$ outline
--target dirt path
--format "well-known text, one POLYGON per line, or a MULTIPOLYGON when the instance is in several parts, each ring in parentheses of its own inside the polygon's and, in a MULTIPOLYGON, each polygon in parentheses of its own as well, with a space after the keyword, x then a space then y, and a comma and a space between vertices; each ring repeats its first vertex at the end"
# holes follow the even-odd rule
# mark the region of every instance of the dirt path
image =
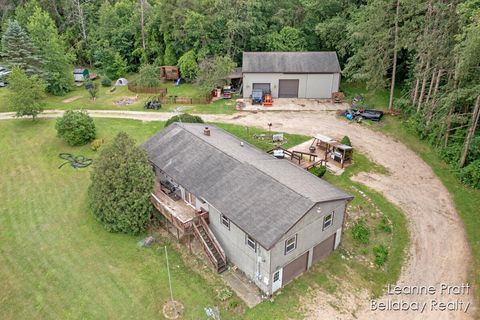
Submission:
MULTIPOLYGON (((208 122, 223 122, 257 126, 265 128, 269 122, 273 123, 273 130, 310 135, 320 133, 334 137, 349 136, 355 147, 372 160, 386 167, 391 174, 387 176, 375 174, 360 174, 354 178, 384 195, 387 199, 401 208, 406 213, 410 228, 411 244, 408 261, 402 270, 398 284, 406 286, 417 286, 421 285, 434 286, 439 290, 441 284, 460 285, 467 281, 467 274, 471 258, 462 223, 455 210, 452 199, 448 191, 426 163, 418 156, 404 145, 385 135, 368 129, 355 123, 349 123, 337 118, 331 113, 300 112, 292 113, 272 112, 268 113, 244 113, 231 116, 223 115, 200 115, 208 122)), ((358 310, 355 314, 357 319, 474 319, 475 309, 472 289, 468 295, 412 295, 390 296, 391 300, 402 300, 408 302, 428 303, 426 309, 423 313, 411 311, 407 312, 392 311, 372 312, 368 301, 363 294, 347 294, 336 304, 350 312, 340 312, 327 303, 329 296, 321 292, 313 292, 313 301, 306 302, 303 308, 307 310, 308 319, 355 319, 351 312, 358 310), (454 302, 458 299, 471 304, 467 314, 460 311, 431 311, 431 299, 454 302)), ((93 117, 129 118, 148 121, 168 119, 172 114, 165 113, 94 111, 88 111, 93 117)), ((43 114, 46 117, 58 117, 62 111, 54 111, 43 114)), ((0 114, 0 120, 10 118, 12 114, 0 114)), ((386 295, 377 300, 387 301, 386 295)))

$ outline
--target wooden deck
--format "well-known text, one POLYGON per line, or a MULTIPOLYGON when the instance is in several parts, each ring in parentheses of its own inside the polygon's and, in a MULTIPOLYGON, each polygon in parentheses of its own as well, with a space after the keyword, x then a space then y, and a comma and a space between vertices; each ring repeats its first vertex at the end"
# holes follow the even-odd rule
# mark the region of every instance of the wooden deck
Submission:
POLYGON ((177 229, 177 237, 180 238, 185 235, 191 234, 193 232, 192 227, 197 215, 196 210, 181 199, 175 200, 165 193, 162 190, 158 181, 155 184, 154 192, 151 195, 152 202, 157 211, 163 215, 167 221, 177 229))
POLYGON ((165 228, 176 236, 179 241, 182 237, 187 237, 189 249, 191 253, 191 239, 192 235, 198 239, 203 247, 208 258, 212 263, 216 271, 220 273, 224 271, 228 268, 226 255, 208 225, 208 212, 201 209, 197 210, 186 203, 183 199, 168 195, 169 191, 166 187, 162 186, 157 178, 155 183, 154 190, 151 194, 151 201, 156 209, 165 219, 165 228))
POLYGON ((283 152, 283 158, 306 170, 313 168, 313 167, 325 165, 325 161, 321 158, 314 154, 307 152, 299 151, 290 149, 290 150, 285 149, 281 147, 277 147, 266 152, 275 155, 275 151, 279 151, 283 152))

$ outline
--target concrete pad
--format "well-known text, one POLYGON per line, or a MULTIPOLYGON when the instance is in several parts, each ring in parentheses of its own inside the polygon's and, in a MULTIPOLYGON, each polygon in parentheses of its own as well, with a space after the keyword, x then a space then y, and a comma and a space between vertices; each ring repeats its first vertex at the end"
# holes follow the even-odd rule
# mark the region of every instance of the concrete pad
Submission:
POLYGON ((258 304, 262 302, 262 295, 258 287, 252 282, 243 274, 237 270, 233 270, 233 268, 229 268, 229 270, 221 274, 221 275, 224 280, 232 289, 246 304, 249 308, 253 308, 258 304))
POLYGON ((349 108, 349 105, 346 103, 332 103, 330 99, 298 99, 292 98, 278 98, 273 100, 273 106, 253 105, 252 104, 250 99, 237 99, 237 106, 239 101, 246 106, 244 108, 238 109, 244 111, 328 111, 345 110, 349 108))

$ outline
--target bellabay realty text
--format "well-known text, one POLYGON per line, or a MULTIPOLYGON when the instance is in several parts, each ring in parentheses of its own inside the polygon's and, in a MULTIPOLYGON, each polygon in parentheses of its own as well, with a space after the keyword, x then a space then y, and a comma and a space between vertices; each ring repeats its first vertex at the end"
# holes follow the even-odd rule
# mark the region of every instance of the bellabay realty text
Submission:
POLYGON ((462 312, 467 313, 471 303, 469 300, 470 291, 471 287, 469 283, 463 283, 459 285, 454 285, 443 283, 436 285, 388 285, 386 295, 382 300, 371 300, 370 306, 370 310, 375 311, 409 311, 422 313, 427 312, 443 311, 448 312, 462 312))

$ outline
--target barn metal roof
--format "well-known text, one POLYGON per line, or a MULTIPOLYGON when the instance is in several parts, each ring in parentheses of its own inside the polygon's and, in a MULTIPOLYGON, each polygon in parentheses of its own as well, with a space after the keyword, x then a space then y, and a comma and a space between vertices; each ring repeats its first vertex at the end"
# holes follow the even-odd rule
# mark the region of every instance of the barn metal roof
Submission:
POLYGON ((336 52, 326 51, 322 52, 243 52, 243 58, 242 69, 243 73, 338 73, 341 71, 336 52))
POLYGON ((197 196, 204 199, 232 221, 236 225, 256 240, 264 248, 269 249, 317 203, 336 200, 351 199, 351 196, 288 161, 278 159, 245 142, 241 145, 242 140, 215 126, 209 126, 211 136, 203 135, 204 124, 185 124, 175 123, 155 135, 143 144, 151 162, 180 184, 197 196))

